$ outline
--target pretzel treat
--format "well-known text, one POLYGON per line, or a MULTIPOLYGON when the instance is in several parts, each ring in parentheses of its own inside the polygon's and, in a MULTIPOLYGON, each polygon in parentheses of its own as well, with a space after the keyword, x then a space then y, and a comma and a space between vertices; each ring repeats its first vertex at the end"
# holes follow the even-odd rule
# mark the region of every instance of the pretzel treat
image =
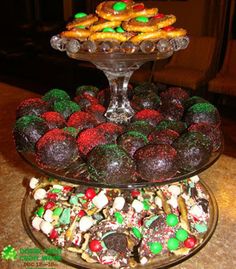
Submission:
POLYGON ((66 28, 69 30, 70 30, 75 27, 80 26, 88 27, 97 21, 98 21, 98 17, 97 16, 92 14, 88 15, 85 13, 81 13, 83 12, 75 14, 75 19, 71 22, 67 24, 66 28))

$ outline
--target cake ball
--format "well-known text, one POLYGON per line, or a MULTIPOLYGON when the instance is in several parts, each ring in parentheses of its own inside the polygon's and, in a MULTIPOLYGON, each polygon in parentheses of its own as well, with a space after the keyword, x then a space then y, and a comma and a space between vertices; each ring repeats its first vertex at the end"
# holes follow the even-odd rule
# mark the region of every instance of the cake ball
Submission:
POLYGON ((36 159, 39 166, 50 169, 61 170, 66 168, 72 163, 79 157, 76 139, 72 136, 66 132, 60 129, 54 129, 49 131, 43 136, 39 140, 36 146, 36 159))
POLYGON ((92 105, 97 104, 99 103, 98 99, 88 94, 85 93, 81 95, 75 97, 74 100, 81 108, 81 109, 85 110, 87 107, 92 105))
POLYGON ((163 118, 162 114, 157 110, 148 109, 144 109, 138 112, 133 116, 132 121, 138 121, 143 120, 147 122, 153 126, 156 126, 163 118))
POLYGON ((205 163, 209 160, 212 150, 212 144, 209 138, 205 135, 199 132, 188 132, 186 133, 181 135, 173 144, 173 146, 176 150, 178 154, 178 167, 182 170, 188 171, 192 171, 199 168, 205 163))
POLYGON ((177 158, 177 153, 175 149, 171 146, 167 144, 151 144, 143 147, 137 150, 134 155, 134 159, 136 160, 137 170, 140 176, 145 180, 153 182, 157 181, 161 181, 175 175, 177 171, 177 168, 175 163, 177 158))
POLYGON ((98 124, 106 122, 107 119, 106 118, 104 115, 105 111, 106 111, 105 107, 99 104, 94 104, 89 106, 84 110, 87 112, 93 115, 95 118, 98 124))
POLYGON ((108 143, 107 139, 104 132, 97 128, 91 128, 81 131, 78 137, 77 142, 80 153, 84 156, 86 156, 94 147, 99 145, 108 143))
POLYGON ((208 101, 201 97, 197 96, 193 96, 184 101, 184 104, 185 110, 189 109, 190 107, 198 103, 209 103, 208 101))
POLYGON ((157 95, 158 89, 158 88, 154 83, 150 82, 143 82, 145 83, 141 83, 134 87, 133 92, 134 95, 144 94, 151 93, 156 93, 157 95))
POLYGON ((163 117, 165 120, 180 121, 182 119, 184 112, 184 108, 182 104, 178 103, 176 103, 162 102, 162 105, 160 107, 160 112, 162 113, 163 117))
POLYGON ((76 91, 76 95, 78 96, 80 95, 87 94, 93 97, 97 97, 96 96, 99 91, 100 90, 96 87, 91 85, 84 85, 77 87, 76 91))
POLYGON ((132 122, 126 127, 126 131, 136 131, 141 133, 145 135, 147 135, 151 132, 153 131, 154 127, 149 123, 143 120, 144 121, 136 121, 132 122))
POLYGON ((118 183, 125 183, 130 182, 134 180, 135 170, 135 163, 121 147, 115 144, 108 144, 106 145, 100 145, 94 148, 88 155, 88 159, 87 163, 92 177, 94 180, 99 181, 103 183, 113 184, 118 183))
POLYGON ((144 146, 148 143, 148 139, 147 138, 144 134, 134 131, 131 131, 124 133, 118 137, 117 143, 132 157, 133 157, 134 153, 140 148, 144 146))
POLYGON ((68 100, 68 101, 70 100, 70 96, 63 90, 59 89, 52 89, 46 93, 45 94, 42 98, 43 100, 49 102, 47 103, 54 104, 56 102, 68 100))
POLYGON ((213 146, 213 151, 217 151, 220 147, 222 143, 222 134, 219 126, 217 126, 205 123, 195 123, 197 124, 193 124, 188 128, 189 132, 199 132, 207 136, 210 140, 213 146))
POLYGON ((123 131, 123 127, 121 125, 110 122, 107 122, 99 124, 96 128, 100 130, 104 133, 107 138, 107 140, 111 143, 115 142, 117 138, 123 131))
POLYGON ((67 124, 69 128, 70 127, 73 127, 78 129, 81 130, 89 128, 92 128, 96 126, 97 124, 95 117, 91 114, 87 112, 79 111, 74 113, 73 113, 68 120, 67 124))
POLYGON ((80 106, 76 103, 72 101, 66 100, 61 101, 55 102, 53 107, 55 111, 61 114, 64 118, 64 119, 68 119, 73 113, 81 110, 80 106))
POLYGON ((188 126, 194 123, 206 123, 216 125, 220 124, 220 116, 218 111, 216 107, 213 105, 209 103, 197 103, 189 108, 186 113, 185 116, 185 122, 186 122, 188 126))
POLYGON ((19 118, 28 115, 40 116, 44 113, 50 110, 50 104, 44 101, 40 98, 28 98, 30 99, 23 100, 19 105, 16 110, 16 118, 19 118))
POLYGON ((171 145, 179 136, 179 133, 173 130, 169 129, 164 129, 162 130, 156 130, 152 132, 148 135, 148 139, 150 143, 159 144, 167 144, 171 145))
POLYGON ((160 105, 161 102, 159 97, 156 93, 152 92, 147 92, 149 93, 143 93, 138 95, 134 95, 131 102, 132 106, 135 110, 150 109, 157 109, 160 105))
POLYGON ((107 97, 106 90, 104 89, 102 90, 100 90, 97 95, 96 98, 98 99, 99 103, 103 105, 107 105, 106 99, 107 101, 108 98, 107 97))
POLYGON ((169 120, 165 120, 161 121, 156 127, 156 130, 159 131, 166 130, 164 129, 169 129, 174 131, 180 134, 183 132, 184 132, 187 127, 186 123, 181 121, 169 120))
POLYGON ((50 130, 51 129, 57 128, 61 129, 59 128, 64 128, 66 125, 65 119, 61 116, 62 115, 57 112, 52 111, 48 112, 43 113, 41 117, 45 120, 50 130))
POLYGON ((63 130, 64 131, 71 135, 72 136, 76 138, 78 135, 80 131, 79 129, 72 127, 64 127, 63 130))
POLYGON ((15 124, 13 131, 13 133, 17 150, 22 151, 34 151, 35 149, 35 145, 37 142, 49 129, 45 120, 39 117, 32 115, 27 115, 29 116, 24 116, 18 119, 15 124))
POLYGON ((161 101, 165 103, 179 104, 183 104, 185 100, 187 100, 189 98, 189 94, 186 91, 179 87, 171 87, 167 89, 167 90, 160 93, 161 101))

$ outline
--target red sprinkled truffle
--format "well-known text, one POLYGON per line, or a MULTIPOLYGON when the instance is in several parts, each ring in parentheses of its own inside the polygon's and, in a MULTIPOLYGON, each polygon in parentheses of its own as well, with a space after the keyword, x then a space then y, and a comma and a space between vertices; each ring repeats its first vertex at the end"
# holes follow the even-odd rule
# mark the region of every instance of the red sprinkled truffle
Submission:
POLYGON ((97 122, 94 116, 91 114, 87 112, 78 111, 78 112, 73 113, 70 117, 67 123, 68 126, 71 127, 77 128, 81 130, 89 128, 92 128, 96 126, 97 124, 97 122))
POLYGON ((149 142, 153 143, 162 144, 167 144, 171 145, 174 141, 176 139, 180 136, 179 135, 176 131, 169 129, 165 129, 160 131, 158 130, 156 130, 149 134, 148 138, 149 142))
POLYGON ((59 128, 64 128, 66 125, 66 123, 64 119, 61 115, 60 113, 51 111, 49 112, 47 112, 43 113, 41 117, 45 120, 50 130, 51 129, 57 128, 61 129, 59 128))
POLYGON ((109 122, 105 122, 107 123, 102 123, 97 126, 96 128, 102 131, 105 135, 109 141, 110 142, 115 141, 118 136, 123 132, 123 127, 117 124, 109 122))
POLYGON ((151 124, 151 125, 155 126, 164 118, 158 110, 146 109, 140 111, 135 114, 132 120, 135 121, 144 120, 151 124))

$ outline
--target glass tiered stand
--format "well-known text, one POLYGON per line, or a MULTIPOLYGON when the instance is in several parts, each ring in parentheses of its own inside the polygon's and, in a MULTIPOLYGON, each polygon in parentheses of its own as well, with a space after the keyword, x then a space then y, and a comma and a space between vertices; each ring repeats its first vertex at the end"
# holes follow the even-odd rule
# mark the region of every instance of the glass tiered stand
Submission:
MULTIPOLYGON (((115 43, 109 42, 105 42, 98 44, 91 42, 87 42, 81 43, 77 40, 60 38, 60 36, 54 36, 51 40, 52 47, 60 51, 66 51, 67 55, 74 59, 92 62, 95 66, 103 71, 109 81, 110 89, 110 102, 105 114, 107 120, 116 123, 127 125, 134 114, 134 113, 127 96, 127 92, 129 80, 133 72, 146 62, 169 58, 176 50, 185 49, 188 45, 189 41, 187 37, 182 37, 169 40, 161 40, 157 42, 144 42, 139 46, 135 46, 131 43, 125 41, 121 46, 115 43)), ((198 174, 212 165, 219 157, 222 151, 222 147, 216 152, 214 152, 208 161, 198 169, 187 173, 180 172, 173 177, 161 182, 148 182, 138 178, 136 182, 120 183, 119 182, 111 184, 85 180, 79 177, 77 172, 75 177, 73 173, 77 164, 75 163, 69 169, 61 171, 46 170, 38 167, 32 154, 19 152, 22 158, 40 172, 50 177, 74 184, 92 186, 102 188, 108 188, 133 189, 155 186, 159 186, 182 180, 198 174)), ((217 205, 214 196, 206 183, 201 180, 200 184, 205 193, 209 195, 209 212, 210 216, 208 226, 208 230, 205 234, 202 242, 185 256, 176 256, 172 255, 160 257, 153 259, 146 265, 138 265, 134 268, 168 268, 181 262, 189 258, 196 253, 208 242, 214 231, 217 223, 218 213, 217 205)), ((44 249, 52 247, 51 243, 44 234, 34 230, 32 227, 30 219, 36 207, 36 203, 28 191, 23 199, 22 208, 22 218, 24 226, 28 234, 36 245, 44 249)), ((111 268, 107 265, 95 264, 90 264, 82 260, 76 253, 70 252, 64 249, 62 252, 62 261, 67 264, 77 268, 111 268)))

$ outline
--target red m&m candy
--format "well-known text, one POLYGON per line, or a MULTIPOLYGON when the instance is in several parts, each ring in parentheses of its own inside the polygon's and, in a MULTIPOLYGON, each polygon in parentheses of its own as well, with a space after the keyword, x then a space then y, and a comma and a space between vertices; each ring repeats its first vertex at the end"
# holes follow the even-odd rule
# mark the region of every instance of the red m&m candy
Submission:
POLYGON ((86 198, 90 200, 92 200, 96 195, 96 193, 94 189, 92 188, 88 188, 85 193, 86 198))
POLYGON ((193 248, 196 244, 197 241, 195 237, 192 236, 192 237, 187 238, 184 242, 184 246, 188 248, 193 248))
POLYGON ((80 217, 80 218, 86 215, 86 212, 84 210, 80 210, 78 213, 78 217, 80 217))
POLYGON ((44 207, 46 209, 44 210, 52 209, 55 205, 56 204, 52 201, 50 201, 46 203, 44 207))
POLYGON ((144 4, 140 3, 142 4, 137 4, 133 6, 133 10, 136 11, 140 11, 144 10, 145 7, 144 4))
POLYGON ((90 250, 94 252, 98 252, 102 250, 102 246, 99 240, 93 239, 95 240, 93 240, 89 242, 89 246, 90 250))

